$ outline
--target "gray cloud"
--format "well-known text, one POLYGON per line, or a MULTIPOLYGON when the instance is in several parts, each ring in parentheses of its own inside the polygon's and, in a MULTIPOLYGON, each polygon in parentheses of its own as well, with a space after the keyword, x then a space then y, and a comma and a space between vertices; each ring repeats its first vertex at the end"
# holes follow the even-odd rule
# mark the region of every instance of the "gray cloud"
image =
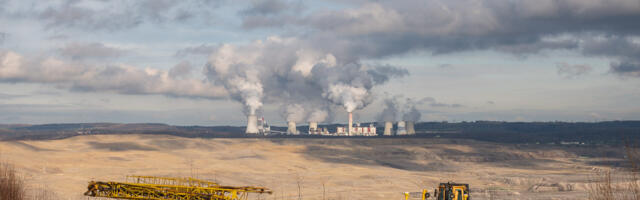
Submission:
POLYGON ((103 30, 114 31, 133 28, 145 23, 159 23, 193 21, 207 23, 213 19, 213 15, 212 11, 219 6, 220 1, 215 0, 211 1, 205 0, 172 1, 168 0, 108 0, 100 1, 78 0, 69 1, 65 0, 60 1, 32 2, 27 2, 11 1, 16 5, 27 4, 27 8, 16 6, 9 15, 13 17, 21 17, 28 18, 35 17, 43 22, 47 29, 71 28, 94 31, 97 30, 103 30))
POLYGON ((7 36, 8 35, 4 32, 0 32, 0 44, 3 44, 7 36))
POLYGON ((457 108, 464 107, 464 105, 458 104, 457 103, 451 104, 440 102, 436 101, 436 99, 432 97, 424 97, 424 98, 417 100, 411 100, 409 99, 408 101, 410 105, 418 105, 427 104, 432 107, 440 107, 457 108))
POLYGON ((126 51, 117 48, 105 46, 104 44, 100 43, 70 43, 65 46, 57 50, 63 56, 69 57, 73 60, 98 59, 110 59, 121 56, 125 55, 126 51))
POLYGON ((175 56, 178 57, 193 55, 198 55, 200 56, 205 55, 209 55, 213 52, 218 48, 219 48, 219 45, 213 45, 201 44, 203 45, 187 47, 176 51, 175 56))
POLYGON ((27 97, 29 95, 20 95, 12 94, 0 93, 0 99, 6 99, 4 100, 11 99, 19 98, 23 97, 27 97))
POLYGON ((629 38, 640 35, 640 26, 636 25, 640 18, 640 3, 636 0, 587 0, 581 1, 567 0, 515 1, 508 0, 488 1, 441 0, 419 1, 411 0, 389 1, 364 1, 356 1, 345 9, 333 10, 321 10, 305 13, 291 19, 280 15, 262 16, 257 20, 245 18, 244 24, 251 23, 251 28, 293 26, 306 29, 298 36, 313 44, 317 48, 333 53, 338 60, 356 60, 364 58, 378 58, 401 54, 416 50, 425 50, 437 54, 441 54, 473 50, 492 50, 510 53, 521 56, 551 50, 575 50, 589 56, 594 55, 620 60, 621 58, 638 57, 639 45, 629 38))
POLYGON ((173 67, 169 70, 169 76, 173 78, 190 78, 193 71, 193 67, 190 62, 186 61, 182 61, 173 67))
POLYGON ((305 6, 299 1, 270 0, 253 0, 248 8, 242 10, 238 13, 242 18, 242 25, 244 28, 251 29, 267 27, 280 27, 295 21, 300 21, 300 13, 305 10, 305 6))
POLYGON ((620 76, 636 77, 640 77, 640 63, 638 62, 624 61, 623 61, 615 63, 611 63, 610 67, 610 71, 615 74, 622 75, 620 76))
POLYGON ((615 57, 620 59, 635 60, 640 60, 640 42, 634 42, 631 37, 617 36, 606 36, 608 37, 595 38, 586 40, 584 45, 583 52, 587 55, 604 56, 615 57))
POLYGON ((564 63, 558 63, 556 66, 558 75, 562 76, 566 78, 573 78, 590 73, 593 69, 591 66, 587 65, 572 65, 562 62, 564 63))
POLYGON ((379 65, 381 66, 376 66, 371 69, 370 68, 367 72, 372 76, 373 80, 376 84, 382 84, 386 82, 391 78, 395 78, 402 77, 410 75, 409 74, 408 70, 389 65, 379 65))
POLYGON ((153 94, 177 97, 205 98, 212 99, 224 98, 227 94, 224 89, 211 84, 205 81, 196 79, 178 79, 171 77, 167 71, 150 68, 141 69, 125 65, 118 65, 96 66, 64 61, 53 58, 36 59, 26 58, 14 52, 0 52, 0 82, 23 83, 40 83, 52 85, 64 89, 68 89, 72 91, 91 92, 111 92, 123 94, 153 94))
POLYGON ((240 10, 240 14, 245 15, 263 15, 278 14, 290 8, 292 6, 289 4, 281 0, 252 0, 251 3, 250 7, 247 8, 241 11, 240 10))

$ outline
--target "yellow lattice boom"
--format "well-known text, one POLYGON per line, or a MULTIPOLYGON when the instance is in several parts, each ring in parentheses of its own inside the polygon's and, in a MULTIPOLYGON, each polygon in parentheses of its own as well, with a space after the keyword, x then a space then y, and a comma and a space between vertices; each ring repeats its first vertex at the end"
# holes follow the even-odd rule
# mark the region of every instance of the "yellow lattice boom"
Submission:
POLYGON ((88 191, 83 195, 94 197, 103 197, 121 199, 134 199, 165 200, 169 199, 174 200, 247 200, 250 193, 255 193, 260 194, 265 193, 270 194, 273 192, 267 188, 247 186, 242 187, 228 186, 222 186, 214 182, 190 178, 155 177, 151 176, 128 176, 126 182, 120 182, 90 181, 88 187, 88 191))

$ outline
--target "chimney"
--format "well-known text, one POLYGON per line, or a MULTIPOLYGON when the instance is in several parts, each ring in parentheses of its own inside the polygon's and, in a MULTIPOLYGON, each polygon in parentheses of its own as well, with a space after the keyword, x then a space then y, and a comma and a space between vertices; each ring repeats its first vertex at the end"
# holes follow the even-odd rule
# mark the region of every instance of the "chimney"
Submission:
POLYGON ((382 135, 387 136, 392 136, 393 134, 392 135, 393 126, 393 122, 389 121, 386 121, 385 124, 384 130, 384 134, 382 135))
POLYGON ((350 136, 351 136, 351 135, 353 132, 353 119, 352 112, 349 112, 348 128, 348 134, 346 135, 350 136))
POLYGON ((318 129, 318 123, 316 122, 309 122, 309 134, 313 134, 321 132, 318 129))
POLYGON ((406 125, 405 121, 398 121, 397 124, 397 128, 396 135, 405 135, 407 134, 406 125))
POLYGON ((288 124, 288 128, 287 133, 290 134, 294 135, 298 135, 298 133, 296 129, 296 125, 295 121, 289 121, 288 124))
POLYGON ((406 131, 408 135, 415 135, 414 122, 412 121, 407 121, 406 124, 406 131))
POLYGON ((248 121, 246 129, 246 133, 249 134, 258 134, 259 130, 258 129, 257 123, 257 119, 256 115, 252 115, 254 114, 248 116, 248 121))

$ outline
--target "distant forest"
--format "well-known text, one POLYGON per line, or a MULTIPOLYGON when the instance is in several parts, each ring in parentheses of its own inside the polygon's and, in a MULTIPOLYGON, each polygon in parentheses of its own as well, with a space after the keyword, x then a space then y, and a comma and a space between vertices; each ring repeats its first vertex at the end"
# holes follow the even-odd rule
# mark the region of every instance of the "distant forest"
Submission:
MULTIPOLYGON (((510 122, 488 121, 476 121, 474 122, 423 122, 414 124, 417 134, 413 136, 394 136, 398 137, 435 138, 468 139, 504 143, 587 145, 601 144, 610 145, 619 145, 627 143, 634 145, 640 145, 640 121, 575 122, 510 122)), ((90 123, 77 123, 73 124, 16 125, 0 125, 0 140, 23 140, 60 139, 80 135, 109 134, 163 134, 184 137, 200 137, 207 138, 226 137, 253 137, 244 134, 244 127, 230 126, 175 126, 149 123, 145 124, 90 123)), ((304 134, 299 136, 287 136, 279 135, 267 137, 319 137, 305 135, 308 126, 298 126, 298 130, 304 134)), ((342 124, 320 125, 333 131, 338 126, 345 126, 342 124)), ((286 127, 272 127, 272 130, 286 131, 286 127)), ((381 136, 383 128, 379 127, 378 132, 381 136)), ((386 138, 382 136, 372 138, 386 138)))
POLYGON ((457 123, 437 122, 426 122, 416 124, 416 130, 423 136, 473 139, 485 141, 508 143, 541 143, 546 144, 550 143, 559 144, 603 144, 618 145, 627 142, 633 146, 640 142, 640 121, 617 121, 595 122, 591 123, 583 122, 507 122, 485 121, 477 121, 475 122, 461 122, 457 123))

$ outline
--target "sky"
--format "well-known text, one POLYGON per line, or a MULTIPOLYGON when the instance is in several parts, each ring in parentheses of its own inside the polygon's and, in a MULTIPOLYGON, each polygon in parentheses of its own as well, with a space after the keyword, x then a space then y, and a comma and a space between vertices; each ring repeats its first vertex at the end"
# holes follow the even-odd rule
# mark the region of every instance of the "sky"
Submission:
POLYGON ((640 0, 410 0, 381 1, 375 0, 328 0, 324 1, 284 0, 187 0, 181 1, 159 0, 0 0, 0 124, 86 123, 95 122, 140 123, 165 123, 175 125, 244 125, 248 114, 263 116, 272 124, 285 125, 286 121, 331 123, 346 121, 347 111, 353 111, 358 122, 410 119, 420 121, 579 121, 640 120, 640 0))

